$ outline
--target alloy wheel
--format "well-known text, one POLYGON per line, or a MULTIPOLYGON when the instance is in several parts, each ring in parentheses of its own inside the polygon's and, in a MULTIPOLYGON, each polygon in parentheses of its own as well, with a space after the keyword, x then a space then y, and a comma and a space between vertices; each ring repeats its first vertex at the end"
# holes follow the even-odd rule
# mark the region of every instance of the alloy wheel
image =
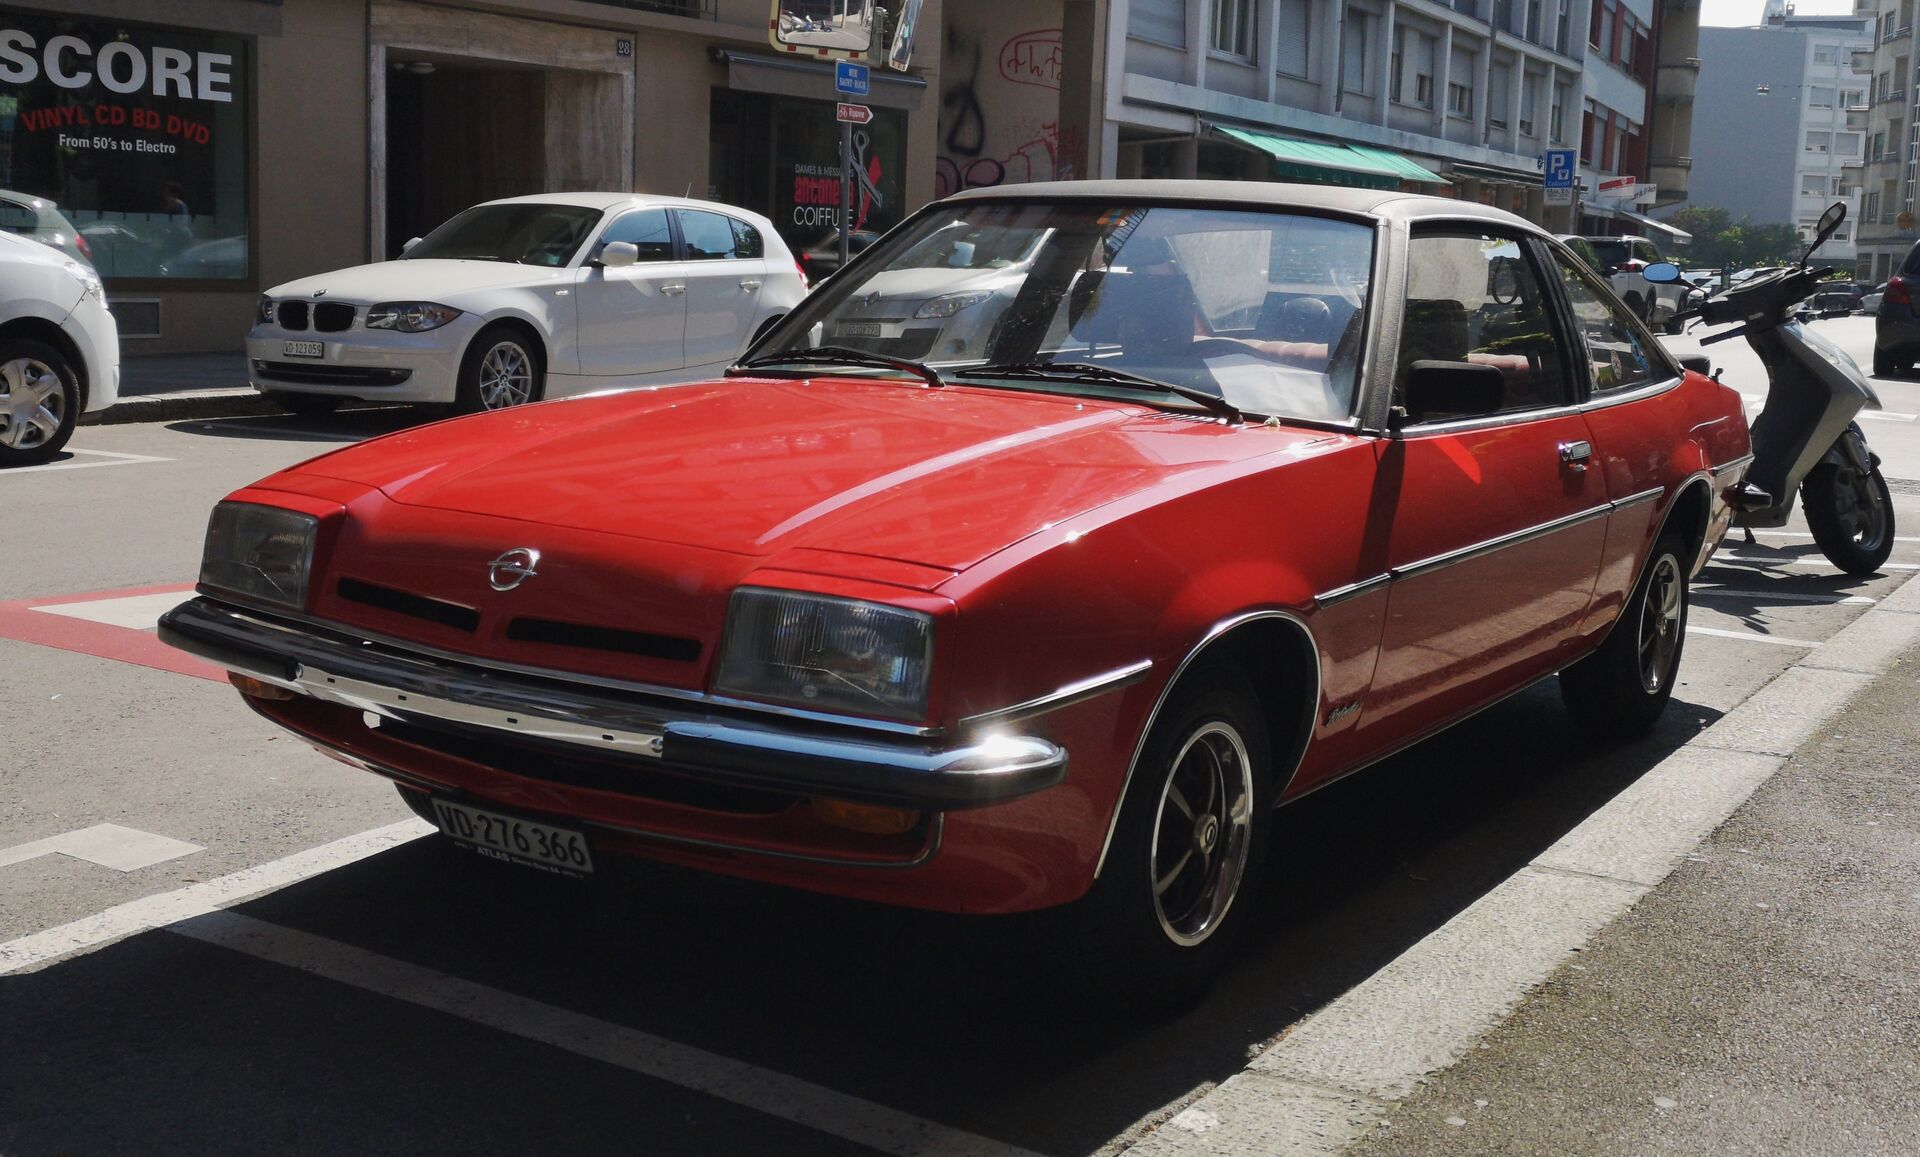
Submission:
POLYGON ((1149 867, 1154 906, 1163 934, 1176 943, 1189 948, 1207 939, 1219 927, 1244 879, 1252 831, 1253 768, 1244 739, 1233 726, 1218 720, 1203 724, 1187 737, 1172 761, 1159 798, 1150 845, 1149 867))
POLYGON ((483 410, 494 410, 527 403, 531 400, 533 388, 533 368, 531 358, 522 346, 512 341, 501 341, 492 346, 483 357, 478 374, 478 393, 483 410))
POLYGON ((1673 554, 1663 554, 1656 562, 1650 575, 1642 609, 1639 636, 1640 675, 1643 689, 1650 694, 1658 694, 1671 676, 1674 657, 1681 639, 1684 584, 1678 559, 1673 554))
POLYGON ((63 379, 52 367, 33 357, 19 357, 0 365, 0 445, 15 450, 32 450, 45 445, 57 436, 66 417, 67 401, 63 379))

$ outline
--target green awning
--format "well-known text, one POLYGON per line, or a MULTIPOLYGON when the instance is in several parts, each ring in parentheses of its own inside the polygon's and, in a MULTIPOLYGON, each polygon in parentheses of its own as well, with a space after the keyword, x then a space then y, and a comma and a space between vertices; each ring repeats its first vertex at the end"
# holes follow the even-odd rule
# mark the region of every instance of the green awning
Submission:
POLYGON ((1370 147, 1316 142, 1212 123, 1213 130, 1238 142, 1266 153, 1288 174, 1347 183, 1362 183, 1372 186, 1395 187, 1401 180, 1445 185, 1451 183, 1398 153, 1370 147))

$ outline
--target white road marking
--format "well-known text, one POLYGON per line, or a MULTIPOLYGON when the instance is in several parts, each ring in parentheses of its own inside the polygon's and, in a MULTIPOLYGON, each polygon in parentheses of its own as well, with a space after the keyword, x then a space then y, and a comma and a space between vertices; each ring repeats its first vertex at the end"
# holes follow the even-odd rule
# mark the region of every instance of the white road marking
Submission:
POLYGON ((166 462, 175 461, 169 458, 142 455, 78 449, 69 447, 65 452, 72 455, 102 458, 107 461, 73 461, 49 463, 32 466, 17 467, 0 471, 0 478, 35 472, 166 462))
POLYGON ((153 630, 162 614, 192 597, 190 591, 173 591, 153 594, 83 601, 73 603, 41 605, 29 608, 34 611, 138 630, 153 630))
POLYGON ((73 954, 88 951, 133 934, 209 913, 223 906, 283 887, 406 843, 436 829, 421 819, 409 820, 343 838, 324 845, 183 888, 130 901, 76 921, 0 944, 0 975, 35 968, 73 954))
POLYGON ((1819 593, 1802 593, 1794 594, 1750 591, 1723 587, 1696 587, 1689 592, 1696 597, 1722 597, 1810 605, 1853 605, 1868 606, 1875 605, 1876 600, 1868 596, 1819 593))
POLYGON ((1748 631, 1725 630, 1689 625, 1686 633, 1746 641, 1810 649, 1821 645, 1815 642, 1770 636, 1748 631))
MULTIPOLYGON (((1756 530, 1752 532, 1758 537, 1787 538, 1806 540, 1812 540, 1813 536, 1810 532, 1774 530, 1756 530)), ((1895 536, 1892 541, 1911 543, 1920 541, 1920 537, 1904 536, 1895 536)))
POLYGON ((1897 412, 1869 410, 1862 410, 1856 415, 1858 419, 1910 423, 1915 421, 1920 415, 1897 412))
POLYGON ((204 850, 202 846, 108 822, 0 850, 0 868, 48 855, 61 854, 122 872, 129 872, 204 850))
POLYGON ((335 941, 224 910, 172 925, 168 931, 451 1016, 691 1090, 898 1157, 966 1156, 1035 1157, 1023 1149, 944 1126, 784 1074, 335 941))
MULTIPOLYGON (((1731 562, 1759 566, 1819 567, 1825 569, 1834 569, 1831 563, 1823 557, 1797 558, 1790 559, 1773 557, 1720 553, 1715 555, 1715 561, 1731 562)), ((1887 562, 1881 565, 1880 570, 1920 571, 1920 564, 1912 564, 1887 562)))

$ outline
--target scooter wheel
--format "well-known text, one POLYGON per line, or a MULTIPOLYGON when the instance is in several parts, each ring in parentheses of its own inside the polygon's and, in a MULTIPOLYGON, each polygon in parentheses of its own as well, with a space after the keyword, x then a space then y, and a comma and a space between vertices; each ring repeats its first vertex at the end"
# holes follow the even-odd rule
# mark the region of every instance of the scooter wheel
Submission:
POLYGON ((1877 467, 1863 474, 1855 468, 1828 463, 1815 468, 1802 483, 1802 497, 1811 533, 1825 556, 1846 574, 1859 576, 1875 573, 1890 557, 1894 539, 1894 515, 1889 488, 1877 467))

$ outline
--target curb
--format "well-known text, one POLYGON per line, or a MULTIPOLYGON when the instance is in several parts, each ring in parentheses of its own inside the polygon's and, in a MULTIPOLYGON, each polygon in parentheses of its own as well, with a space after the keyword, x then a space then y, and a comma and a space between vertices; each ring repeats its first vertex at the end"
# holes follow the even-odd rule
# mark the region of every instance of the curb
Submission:
MULTIPOLYGON (((254 416, 284 416, 287 412, 250 387, 172 392, 124 397, 105 410, 81 414, 77 424, 83 426, 192 420, 206 418, 254 416)), ((341 406, 341 412, 381 405, 350 400, 341 406)))
POLYGON ((1126 1150, 1130 1157, 1193 1157, 1261 1152, 1332 1155, 1344 1151, 1428 1075, 1449 1067, 1585 944, 1665 879, 1699 843, 1732 816, 1797 751, 1920 641, 1920 583, 1912 575, 1891 593, 1668 756, 1533 860, 1366 979, 1299 1023, 1239 1072, 1165 1121, 1126 1150))

